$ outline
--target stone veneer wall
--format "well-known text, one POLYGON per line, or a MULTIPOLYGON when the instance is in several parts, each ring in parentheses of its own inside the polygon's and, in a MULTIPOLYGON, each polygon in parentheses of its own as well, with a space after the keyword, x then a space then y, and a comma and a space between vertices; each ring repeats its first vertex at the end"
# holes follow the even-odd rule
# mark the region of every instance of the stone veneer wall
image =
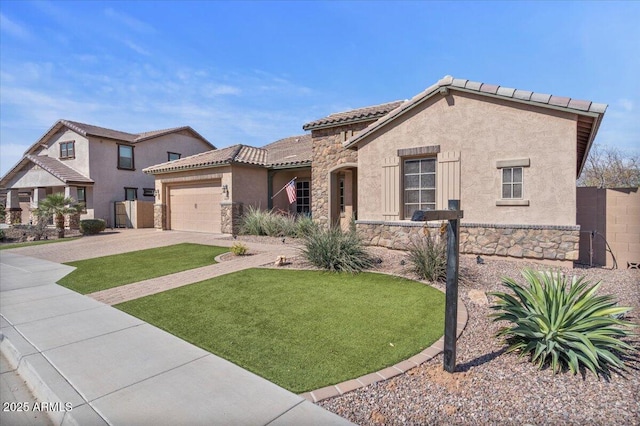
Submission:
POLYGON ((161 203, 159 204, 154 204, 154 228, 160 230, 167 230, 166 221, 166 204, 161 203))
POLYGON ((5 222, 9 225, 18 224, 22 223, 22 209, 20 208, 10 208, 6 210, 5 222))
MULTIPOLYGON (((528 225, 507 225, 462 223, 460 227, 460 252, 466 254, 495 255, 516 258, 527 258, 543 260, 573 261, 578 259, 580 226, 528 225)), ((423 236, 425 224, 420 222, 393 222, 371 221, 356 221, 357 230, 364 239, 366 244, 386 247, 394 249, 406 249, 411 240, 417 236, 423 236)), ((439 232, 440 224, 431 222, 426 225, 431 235, 435 235, 439 232)))
POLYGON ((222 202, 221 205, 221 232, 229 234, 238 234, 240 229, 242 215, 243 215, 243 203, 227 202, 222 202))
POLYGON ((312 169, 311 192, 311 209, 314 221, 322 225, 327 225, 329 220, 329 181, 328 174, 330 170, 341 164, 348 163, 357 163, 357 151, 343 148, 343 136, 342 132, 349 134, 360 131, 369 125, 371 121, 363 122, 312 131, 312 169))

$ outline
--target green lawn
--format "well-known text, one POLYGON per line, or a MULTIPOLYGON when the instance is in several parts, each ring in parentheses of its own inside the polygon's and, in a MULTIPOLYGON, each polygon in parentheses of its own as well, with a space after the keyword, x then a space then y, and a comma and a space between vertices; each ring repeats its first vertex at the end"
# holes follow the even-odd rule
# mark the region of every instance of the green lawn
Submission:
POLYGON ((67 263, 66 264, 78 268, 60 280, 59 284, 82 294, 86 294, 123 285, 216 263, 214 259, 217 255, 230 251, 225 247, 221 247, 187 243, 120 254, 67 263))
POLYGON ((444 293, 417 282, 375 273, 363 273, 355 275, 309 271, 258 269, 249 269, 120 304, 116 307, 237 364, 291 391, 300 393, 361 376, 394 364, 415 355, 441 337, 444 329, 444 293))
POLYGON ((0 244, 0 250, 11 249, 30 246, 41 245, 46 244, 59 243, 71 241, 81 238, 82 237, 68 237, 60 239, 41 240, 28 242, 0 244))

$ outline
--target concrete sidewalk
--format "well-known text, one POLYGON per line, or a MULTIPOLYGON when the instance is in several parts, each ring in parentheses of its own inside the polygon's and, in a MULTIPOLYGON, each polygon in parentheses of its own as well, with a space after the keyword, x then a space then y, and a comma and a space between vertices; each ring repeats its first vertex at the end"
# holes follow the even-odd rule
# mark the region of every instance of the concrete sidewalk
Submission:
POLYGON ((47 411, 55 424, 112 425, 218 424, 248 425, 351 424, 345 420, 233 364, 112 307, 57 285, 56 281, 71 271, 71 267, 14 253, 0 252, 0 348, 9 361, 10 368, 16 369, 29 384, 38 400, 49 404, 47 411))

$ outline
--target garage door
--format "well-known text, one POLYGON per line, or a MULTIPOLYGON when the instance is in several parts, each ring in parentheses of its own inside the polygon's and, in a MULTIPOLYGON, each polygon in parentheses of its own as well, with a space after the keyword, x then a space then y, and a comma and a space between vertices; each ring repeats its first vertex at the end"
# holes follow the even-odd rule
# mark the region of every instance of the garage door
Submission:
POLYGON ((170 228, 176 230, 219 233, 221 232, 221 209, 220 205, 221 197, 221 192, 220 181, 205 184, 177 186, 169 188, 170 203, 170 228))

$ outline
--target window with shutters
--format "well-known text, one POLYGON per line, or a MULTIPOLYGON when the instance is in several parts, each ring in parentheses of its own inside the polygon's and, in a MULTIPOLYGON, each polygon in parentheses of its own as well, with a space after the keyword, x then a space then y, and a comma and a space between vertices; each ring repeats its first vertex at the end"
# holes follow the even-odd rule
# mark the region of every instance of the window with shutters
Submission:
POLYGON ((436 210, 436 158, 430 158, 417 158, 404 160, 403 165, 403 214, 405 219, 410 219, 416 210, 436 210))

